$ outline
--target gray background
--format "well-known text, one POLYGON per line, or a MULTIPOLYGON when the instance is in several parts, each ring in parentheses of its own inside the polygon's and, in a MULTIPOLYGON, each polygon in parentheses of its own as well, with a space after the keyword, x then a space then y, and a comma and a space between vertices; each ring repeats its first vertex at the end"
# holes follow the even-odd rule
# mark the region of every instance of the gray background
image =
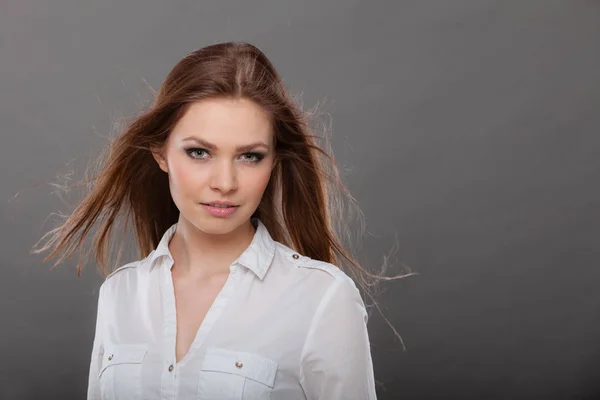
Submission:
POLYGON ((387 316, 404 337, 408 350, 404 353, 381 318, 374 317, 370 324, 376 373, 388 390, 379 392, 380 399, 481 398, 587 399, 600 397, 600 296, 598 292, 600 245, 600 1, 519 0, 285 1, 146 1, 2 0, 0 11, 0 174, 2 278, 0 282, 0 399, 84 398, 100 276, 92 266, 78 279, 72 261, 52 272, 27 250, 51 224, 46 218, 51 212, 70 210, 45 183, 74 167, 79 169, 103 147, 116 119, 134 114, 145 103, 177 60, 193 49, 220 41, 245 40, 263 48, 294 93, 301 93, 308 108, 325 99, 323 109, 333 120, 335 151, 349 185, 364 210, 370 235, 364 243, 363 258, 376 265, 393 245, 396 234, 400 247, 396 258, 421 275, 390 285, 383 302, 387 316))

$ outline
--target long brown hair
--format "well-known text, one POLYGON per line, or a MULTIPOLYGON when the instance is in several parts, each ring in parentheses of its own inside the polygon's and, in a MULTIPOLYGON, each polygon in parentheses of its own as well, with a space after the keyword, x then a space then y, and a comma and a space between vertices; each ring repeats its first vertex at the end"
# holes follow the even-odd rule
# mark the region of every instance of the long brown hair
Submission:
POLYGON ((270 115, 275 138, 275 166, 261 202, 254 215, 262 221, 274 239, 309 257, 336 265, 354 279, 364 298, 368 297, 379 310, 375 299, 376 285, 379 281, 401 278, 412 274, 384 277, 385 263, 378 273, 370 272, 358 262, 351 249, 355 248, 351 242, 360 238, 364 229, 364 220, 355 200, 341 181, 327 138, 314 135, 310 125, 310 115, 291 99, 274 67, 261 50, 247 43, 232 42, 212 45, 192 52, 178 62, 163 82, 151 107, 140 115, 107 147, 98 160, 97 171, 91 179, 81 182, 89 189, 84 198, 62 224, 46 233, 36 245, 47 238, 47 243, 31 252, 38 253, 53 249, 43 262, 60 254, 54 266, 63 262, 79 248, 78 274, 82 272, 84 258, 82 250, 84 242, 97 221, 99 226, 88 254, 93 250, 100 269, 105 276, 117 267, 123 243, 119 249, 116 262, 108 261, 113 252, 109 245, 114 226, 124 214, 125 232, 129 223, 133 223, 138 256, 144 258, 156 247, 166 230, 178 220, 179 212, 170 195, 168 177, 159 167, 152 155, 152 151, 162 148, 170 132, 192 103, 209 98, 247 98, 257 103, 270 115), (356 218, 360 226, 351 227, 351 217, 356 218), (352 235, 351 228, 358 230, 357 235, 352 235))

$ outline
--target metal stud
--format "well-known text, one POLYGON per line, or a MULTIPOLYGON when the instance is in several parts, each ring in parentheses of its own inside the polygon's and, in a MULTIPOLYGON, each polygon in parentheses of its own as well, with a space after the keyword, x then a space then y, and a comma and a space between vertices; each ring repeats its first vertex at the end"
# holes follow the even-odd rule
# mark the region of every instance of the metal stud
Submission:
POLYGON ((235 364, 235 366, 239 369, 241 369, 243 367, 243 363, 241 361, 237 361, 235 364))

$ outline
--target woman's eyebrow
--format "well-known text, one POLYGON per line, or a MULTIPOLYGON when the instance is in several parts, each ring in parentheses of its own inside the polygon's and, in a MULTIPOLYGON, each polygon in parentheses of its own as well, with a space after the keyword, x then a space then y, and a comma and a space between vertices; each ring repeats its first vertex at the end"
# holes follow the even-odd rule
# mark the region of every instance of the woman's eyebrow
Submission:
MULTIPOLYGON (((265 143, 261 141, 258 141, 250 144, 236 146, 236 151, 241 152, 249 151, 258 147, 263 147, 269 150, 269 146, 265 143)), ((194 141, 211 151, 215 151, 219 148, 217 146, 207 141, 194 136, 190 136, 183 139, 185 141, 194 141)))

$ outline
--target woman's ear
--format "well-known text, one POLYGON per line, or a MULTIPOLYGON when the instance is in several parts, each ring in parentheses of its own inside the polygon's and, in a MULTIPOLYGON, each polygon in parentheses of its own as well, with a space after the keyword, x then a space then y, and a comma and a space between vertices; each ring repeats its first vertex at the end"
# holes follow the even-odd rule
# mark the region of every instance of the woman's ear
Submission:
POLYGON ((162 149, 156 148, 151 148, 151 152, 153 157, 158 164, 161 170, 162 170, 167 173, 168 173, 168 166, 165 157, 164 157, 162 149))

